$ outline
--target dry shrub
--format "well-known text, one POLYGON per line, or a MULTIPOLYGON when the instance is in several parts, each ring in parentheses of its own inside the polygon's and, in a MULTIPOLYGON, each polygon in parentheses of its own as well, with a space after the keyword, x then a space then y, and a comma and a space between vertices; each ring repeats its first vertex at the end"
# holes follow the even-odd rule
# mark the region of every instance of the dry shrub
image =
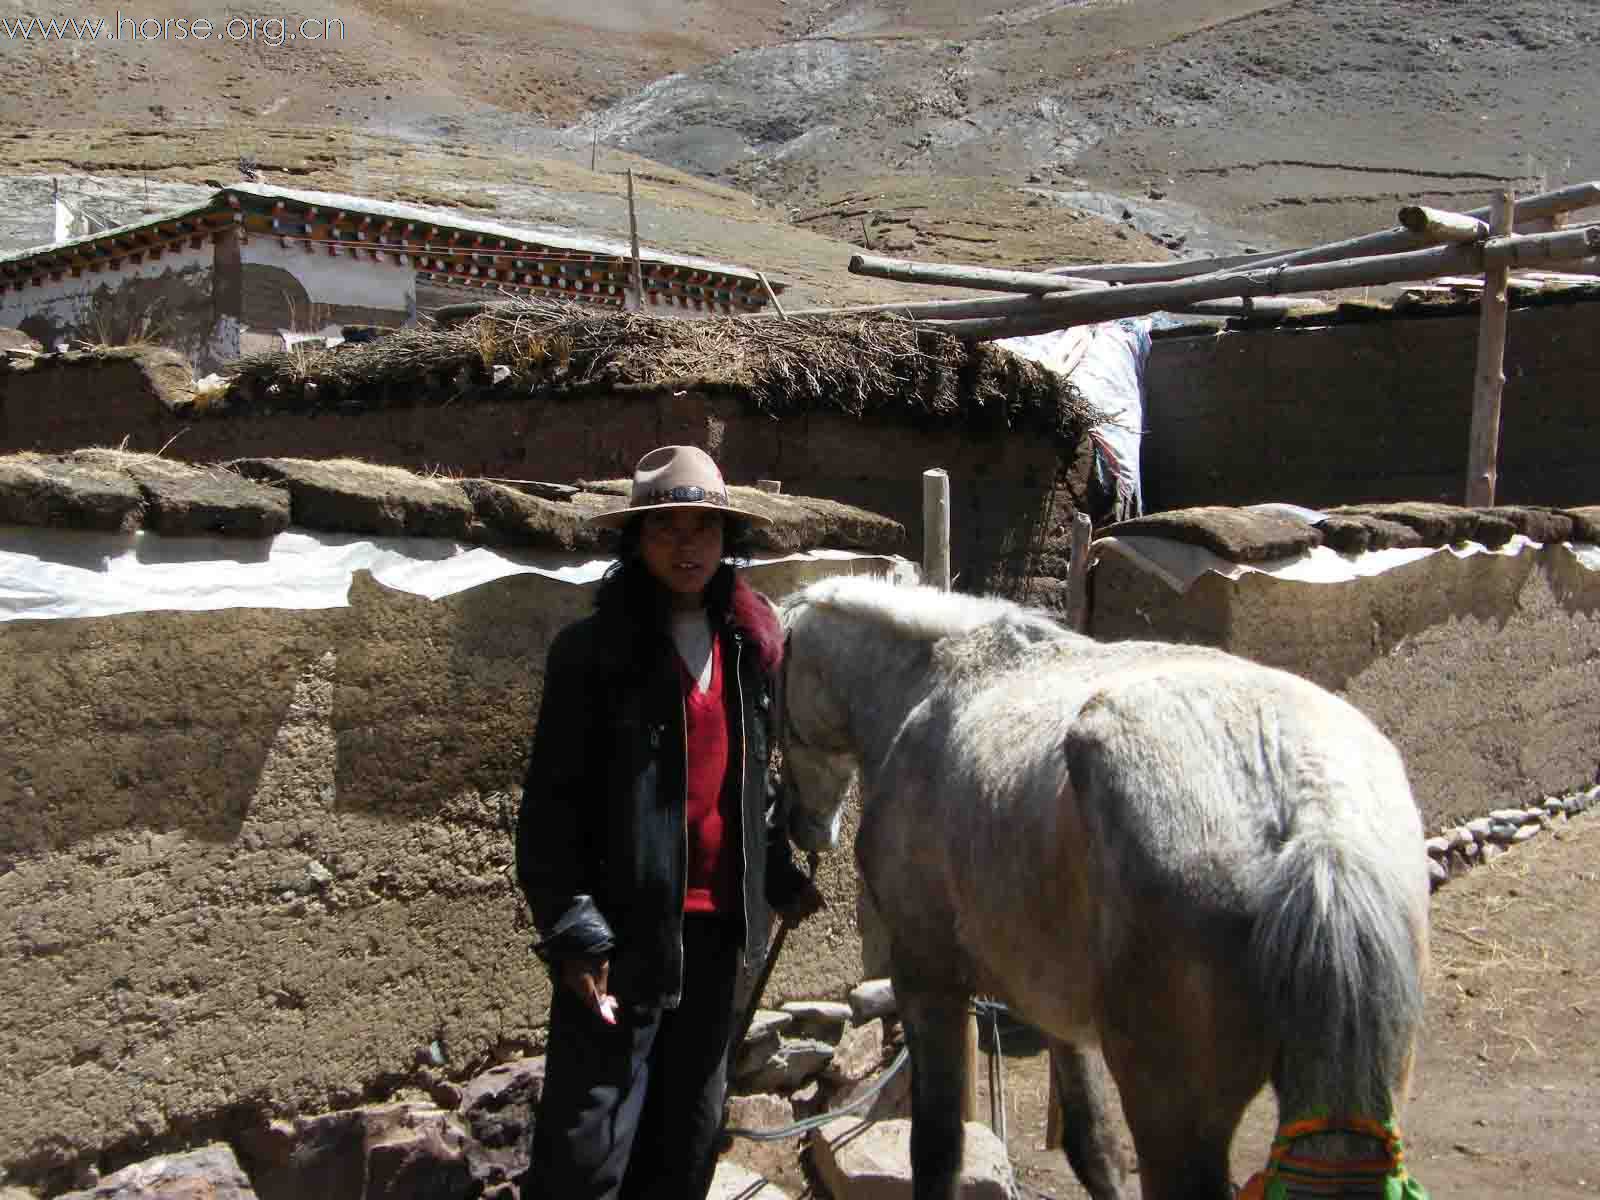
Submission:
POLYGON ((576 399, 605 390, 689 386, 738 392, 758 411, 775 416, 814 411, 989 429, 1033 429, 1072 444, 1099 415, 1070 381, 990 344, 973 344, 896 317, 777 319, 733 317, 692 320, 550 302, 522 301, 493 306, 458 327, 404 329, 367 344, 316 352, 296 363, 283 353, 256 355, 233 364, 229 409, 319 407, 365 408, 523 396, 576 399), (497 388, 489 386, 495 365, 509 367, 512 377, 497 388))

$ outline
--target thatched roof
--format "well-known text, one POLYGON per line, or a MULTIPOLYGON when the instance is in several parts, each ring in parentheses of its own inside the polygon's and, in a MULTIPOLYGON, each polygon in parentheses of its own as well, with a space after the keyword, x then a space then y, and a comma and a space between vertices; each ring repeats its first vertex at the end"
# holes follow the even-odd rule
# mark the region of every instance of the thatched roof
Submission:
POLYGON ((690 387, 737 393, 756 411, 771 416, 823 410, 900 422, 998 430, 1030 430, 1073 444, 1098 415, 1069 380, 993 345, 970 343, 896 319, 720 318, 686 320, 639 313, 599 311, 571 304, 521 302, 494 307, 456 327, 402 330, 362 345, 253 355, 232 364, 230 388, 205 411, 358 410, 392 406, 525 399, 578 399, 598 392, 690 387))
POLYGON ((1427 502, 1397 502, 1386 504, 1352 505, 1329 509, 1324 519, 1312 525, 1280 513, 1241 508, 1205 507, 1166 511, 1104 527, 1101 536, 1153 536, 1202 547, 1228 560, 1248 564, 1296 555, 1322 543, 1345 554, 1397 547, 1437 547, 1469 541, 1497 549, 1519 533, 1537 542, 1590 541, 1600 534, 1600 508, 1562 510, 1530 506, 1471 508, 1427 502))
MULTIPOLYGON (((559 550, 603 549, 611 535, 587 522, 586 516, 624 506, 624 494, 613 484, 512 486, 499 481, 428 476, 356 460, 245 459, 222 465, 195 466, 154 455, 88 448, 63 455, 24 453, 0 457, 0 523, 117 532, 145 529, 166 534, 206 534, 251 537, 269 536, 289 527, 369 535, 446 537, 466 542, 559 550)), ((735 503, 772 518, 772 526, 756 530, 757 547, 774 553, 823 548, 893 554, 905 546, 904 526, 877 514, 824 499, 768 494, 754 489, 734 487, 735 503)))

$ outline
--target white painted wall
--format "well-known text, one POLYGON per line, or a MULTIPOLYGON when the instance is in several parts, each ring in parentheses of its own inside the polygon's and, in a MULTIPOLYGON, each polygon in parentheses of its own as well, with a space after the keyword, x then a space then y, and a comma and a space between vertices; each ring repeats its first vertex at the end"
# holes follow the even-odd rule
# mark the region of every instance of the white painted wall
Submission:
POLYGON ((387 253, 383 262, 373 262, 364 253, 359 260, 343 250, 338 256, 329 256, 326 247, 315 247, 308 253, 303 244, 293 243, 286 248, 276 236, 254 234, 240 248, 241 263, 271 266, 287 271, 300 281, 312 303, 361 306, 414 315, 416 308, 415 272, 411 265, 399 265, 387 253))
POLYGON ((67 273, 59 282, 47 279, 39 286, 29 285, 20 290, 10 289, 0 295, 0 326, 15 328, 30 315, 44 314, 56 324, 75 325, 90 303, 90 298, 97 289, 105 287, 115 290, 134 279, 159 279, 165 275, 186 272, 193 273, 195 285, 209 287, 213 261, 213 249, 209 242, 198 249, 168 250, 157 262, 148 259, 137 265, 123 264, 119 270, 104 269, 97 273, 86 272, 75 278, 67 273))

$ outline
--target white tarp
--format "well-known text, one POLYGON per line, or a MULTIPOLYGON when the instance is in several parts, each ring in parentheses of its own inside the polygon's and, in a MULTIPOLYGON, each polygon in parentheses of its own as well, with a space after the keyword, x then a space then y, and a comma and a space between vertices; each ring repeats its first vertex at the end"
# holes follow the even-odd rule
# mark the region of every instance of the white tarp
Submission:
MULTIPOLYGON (((598 581, 612 560, 591 555, 468 546, 447 539, 366 537, 291 530, 269 539, 162 536, 146 532, 116 534, 10 526, 0 528, 0 621, 103 616, 145 611, 245 608, 318 609, 347 606, 351 577, 356 570, 368 570, 380 584, 435 600, 511 575, 530 573, 578 586, 598 581)), ((889 556, 820 550, 752 561, 752 565, 791 561, 839 561, 869 557, 895 561, 889 556)))
POLYGON ((1105 474, 1115 499, 1112 520, 1128 519, 1142 513, 1142 489, 1140 475, 1140 447, 1143 425, 1143 374, 1151 343, 1149 318, 1137 318, 1069 328, 1044 334, 1000 340, 995 344, 1072 380, 1087 401, 1106 414, 1106 420, 1089 428, 1097 462, 1105 474))
MULTIPOLYGON (((1091 548, 1094 555, 1118 554, 1159 578, 1178 593, 1186 592, 1200 576, 1210 571, 1234 581, 1255 572, 1287 581, 1333 583, 1373 576, 1437 553, 1448 552, 1461 559, 1481 553, 1515 557, 1528 548, 1539 549, 1543 545, 1518 534, 1502 547, 1493 550, 1476 543, 1442 547, 1390 548, 1346 556, 1326 546, 1315 547, 1300 555, 1256 564, 1237 564, 1201 547, 1153 536, 1110 536, 1096 540, 1091 548)), ((1600 570, 1600 545, 1565 543, 1582 565, 1591 570, 1600 570)))

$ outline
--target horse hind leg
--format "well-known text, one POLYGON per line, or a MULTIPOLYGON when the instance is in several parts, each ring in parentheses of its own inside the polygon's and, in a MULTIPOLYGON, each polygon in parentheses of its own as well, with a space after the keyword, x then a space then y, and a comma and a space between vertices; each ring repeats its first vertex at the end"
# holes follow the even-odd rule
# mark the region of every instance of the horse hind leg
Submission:
POLYGON ((1104 1054, 1116 1082, 1135 1145, 1143 1200, 1233 1200, 1228 1156, 1234 1133, 1247 1106, 1267 1081, 1274 1054, 1250 1016, 1253 1005, 1243 1001, 1235 973, 1222 963, 1173 956, 1151 949, 1125 970, 1117 971, 1102 1025, 1104 1054))
POLYGON ((968 1076, 965 1037, 970 995, 941 991, 914 990, 897 977, 893 982, 911 1057, 912 1120, 910 1145, 914 1200, 957 1200, 964 1147, 964 1130, 961 1111, 968 1076))
POLYGON ((1049 1040, 1051 1069, 1057 1099, 1061 1107, 1063 1148, 1070 1166, 1093 1200, 1125 1200, 1128 1168, 1111 1117, 1114 1099, 1103 1069, 1099 1068, 1094 1055, 1079 1046, 1053 1038, 1049 1040))

